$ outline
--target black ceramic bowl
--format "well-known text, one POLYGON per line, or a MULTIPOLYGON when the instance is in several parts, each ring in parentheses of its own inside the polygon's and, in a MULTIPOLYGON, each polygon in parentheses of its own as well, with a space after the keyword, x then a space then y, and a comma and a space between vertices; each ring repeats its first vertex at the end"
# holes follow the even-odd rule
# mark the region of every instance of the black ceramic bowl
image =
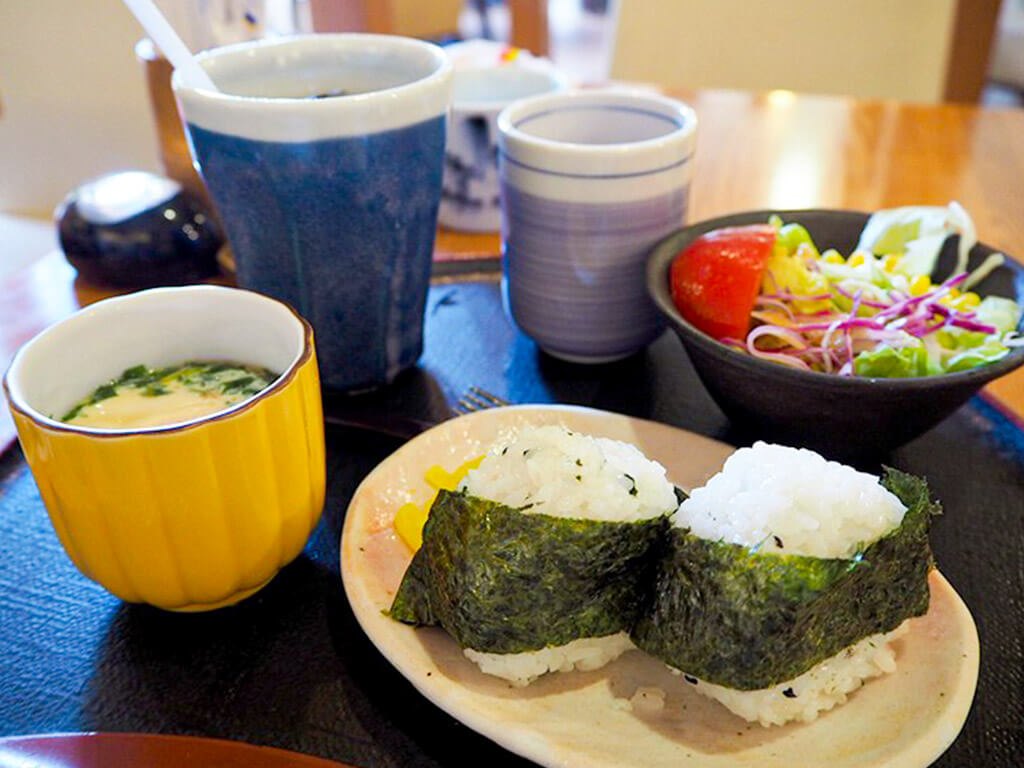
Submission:
MULTIPOLYGON (((761 437, 794 445, 810 447, 838 457, 876 454, 906 442, 943 420, 988 382, 1024 364, 1024 347, 1019 347, 997 362, 971 370, 937 376, 896 379, 849 377, 792 369, 730 349, 687 323, 676 309, 669 291, 669 269, 677 253, 702 233, 724 227, 766 222, 773 212, 787 222, 797 222, 805 226, 820 249, 835 248, 845 255, 853 251, 869 214, 849 211, 827 210, 763 211, 730 215, 690 225, 668 237, 654 248, 647 264, 648 292, 680 338, 703 384, 728 417, 761 437)), ((997 295, 1024 301, 1024 267, 1008 258, 1005 264, 972 289, 983 296, 997 295)), ((956 238, 946 242, 936 270, 936 277, 945 277, 954 266, 956 238)), ((996 249, 980 244, 971 251, 970 266, 974 267, 996 249)))

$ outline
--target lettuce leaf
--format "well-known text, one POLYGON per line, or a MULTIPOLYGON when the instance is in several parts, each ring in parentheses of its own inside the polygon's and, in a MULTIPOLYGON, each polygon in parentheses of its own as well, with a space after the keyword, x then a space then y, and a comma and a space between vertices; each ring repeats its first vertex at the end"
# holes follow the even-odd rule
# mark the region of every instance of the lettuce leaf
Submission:
POLYGON ((996 361, 1007 355, 1010 349, 996 339, 992 338, 984 344, 966 350, 950 358, 945 365, 945 371, 949 373, 967 370, 988 364, 996 361))
POLYGON ((924 346, 920 344, 899 348, 895 348, 883 344, 873 350, 861 352, 854 358, 854 370, 857 376, 884 378, 901 378, 922 376, 927 375, 927 354, 924 346))
POLYGON ((904 252, 908 242, 916 240, 920 236, 921 224, 921 218, 914 218, 907 220, 896 220, 881 232, 880 236, 871 245, 871 251, 877 255, 896 254, 904 252))
POLYGON ((1022 308, 1014 301, 1006 298, 995 296, 988 296, 982 300, 976 311, 976 319, 980 322, 994 326, 999 332, 1004 333, 1016 330, 1022 315, 1022 308))
POLYGON ((795 254, 801 246, 810 247, 809 255, 816 259, 820 256, 819 252, 806 228, 797 223, 789 223, 779 227, 777 242, 785 246, 788 254, 795 254))
POLYGON ((935 336, 938 343, 943 349, 953 351, 969 349, 983 345, 989 338, 989 334, 957 328, 948 328, 936 332, 935 336))
POLYGON ((948 237, 954 235, 960 235, 956 272, 966 271, 968 254, 977 241, 974 224, 967 212, 955 201, 946 206, 912 206, 876 211, 869 219, 860 237, 857 250, 865 250, 879 256, 892 254, 902 257, 895 269, 908 277, 933 273, 942 245, 948 237))

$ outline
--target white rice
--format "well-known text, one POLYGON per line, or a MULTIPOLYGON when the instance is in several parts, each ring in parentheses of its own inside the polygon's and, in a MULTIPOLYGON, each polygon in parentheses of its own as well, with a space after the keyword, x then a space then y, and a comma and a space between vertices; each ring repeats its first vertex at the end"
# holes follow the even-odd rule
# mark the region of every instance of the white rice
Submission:
POLYGON ((702 538, 750 546, 760 546, 761 551, 829 558, 853 556, 859 544, 872 542, 898 527, 906 510, 898 498, 880 485, 877 477, 825 459, 813 451, 758 442, 731 455, 720 472, 701 488, 695 489, 672 518, 675 525, 688 528, 702 538))
MULTIPOLYGON (((491 448, 480 466, 468 474, 459 487, 471 495, 495 501, 531 514, 543 514, 560 517, 609 521, 633 521, 649 519, 670 512, 678 503, 663 466, 646 458, 636 447, 627 443, 575 433, 561 426, 527 427, 500 440, 491 448)), ((563 645, 517 654, 494 654, 465 648, 464 654, 488 674, 503 678, 517 685, 526 685, 546 672, 597 669, 634 647, 626 632, 603 637, 578 639, 563 645)))
POLYGON ((684 678, 700 693, 718 701, 735 714, 751 722, 757 721, 763 726, 781 725, 796 720, 807 723, 816 719, 820 713, 846 702, 848 696, 870 678, 893 672, 896 668, 896 653, 892 643, 908 631, 908 621, 889 633, 872 635, 820 663, 796 678, 765 689, 744 691, 708 683, 688 675, 684 678))
POLYGON ((465 656, 478 665, 484 673, 502 678, 517 686, 526 686, 538 677, 549 672, 588 671, 597 669, 612 661, 625 652, 635 647, 625 631, 616 634, 594 638, 581 638, 560 646, 544 648, 536 651, 511 654, 486 653, 467 648, 463 651, 465 656))
POLYGON ((459 486, 471 495, 492 500, 523 511, 561 517, 610 521, 635 521, 659 516, 675 508, 677 504, 673 486, 667 479, 664 467, 648 459, 632 444, 572 432, 561 426, 544 426, 523 429, 492 447, 479 467, 469 473, 459 486))
POLYGON ((612 700, 612 708, 624 711, 629 711, 635 713, 641 717, 648 718, 657 716, 663 713, 668 692, 661 688, 653 686, 642 686, 637 688, 633 695, 630 699, 616 698, 612 700))

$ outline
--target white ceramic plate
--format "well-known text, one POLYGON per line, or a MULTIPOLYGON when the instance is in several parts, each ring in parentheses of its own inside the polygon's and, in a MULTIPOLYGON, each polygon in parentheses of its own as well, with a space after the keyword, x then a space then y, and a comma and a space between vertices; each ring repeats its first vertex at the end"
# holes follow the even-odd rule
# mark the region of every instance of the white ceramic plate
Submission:
POLYGON ((970 614, 954 590, 937 571, 930 576, 931 604, 928 614, 912 621, 912 630, 897 643, 898 669, 894 674, 870 681, 843 705, 812 722, 768 729, 740 720, 718 704, 700 696, 659 662, 635 650, 600 670, 547 675, 524 689, 481 673, 441 629, 413 629, 384 616, 412 555, 390 528, 395 510, 405 501, 424 501, 430 494, 422 474, 435 463, 450 469, 479 454, 501 433, 517 425, 560 423, 576 431, 628 441, 667 468, 670 479, 686 490, 700 484, 719 469, 731 446, 665 425, 600 411, 570 407, 516 406, 485 411, 448 421, 410 441, 378 466, 357 489, 348 510, 341 542, 341 568, 346 592, 358 621, 375 646, 425 697, 458 720, 510 750, 545 766, 759 766, 766 768, 798 765, 919 767, 928 765, 954 741, 962 726, 974 695, 978 665, 978 637, 970 614), (655 686, 667 692, 663 710, 638 713, 625 706, 640 686, 655 686))

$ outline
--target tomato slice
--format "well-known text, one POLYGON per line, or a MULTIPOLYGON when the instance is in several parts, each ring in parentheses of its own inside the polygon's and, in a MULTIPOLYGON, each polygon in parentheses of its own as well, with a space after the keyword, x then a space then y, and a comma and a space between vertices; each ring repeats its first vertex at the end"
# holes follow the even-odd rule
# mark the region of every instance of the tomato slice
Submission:
POLYGON ((670 269, 670 287, 674 302, 685 319, 701 331, 717 339, 727 338, 744 339, 750 327, 751 313, 761 284, 765 266, 771 254, 777 235, 776 228, 766 224, 725 228, 709 232, 697 238, 677 255, 670 269))

